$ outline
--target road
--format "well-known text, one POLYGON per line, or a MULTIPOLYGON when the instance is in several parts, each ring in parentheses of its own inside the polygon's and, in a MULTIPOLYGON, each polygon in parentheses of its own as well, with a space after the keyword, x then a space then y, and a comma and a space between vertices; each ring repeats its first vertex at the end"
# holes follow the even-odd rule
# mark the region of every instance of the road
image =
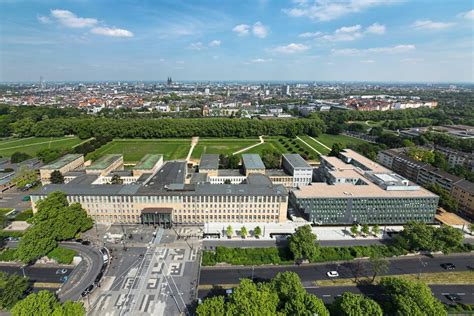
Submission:
POLYGON ((79 299, 83 290, 91 284, 92 284, 99 273, 103 264, 103 259, 98 249, 92 246, 87 246, 74 242, 64 242, 60 244, 65 248, 76 250, 81 255, 83 260, 79 264, 73 271, 64 285, 63 285, 58 294, 58 298, 62 301, 69 300, 75 300, 79 299))
MULTIPOLYGON (((54 267, 44 267, 32 266, 28 266, 24 268, 25 274, 29 279, 32 282, 58 283, 62 283, 61 279, 65 276, 69 277, 72 271, 72 268, 66 268, 67 271, 64 273, 59 272, 58 269, 63 269, 58 266, 54 267)), ((15 265, 0 265, 0 271, 5 272, 9 274, 17 274, 21 276, 23 275, 23 272, 21 266, 15 265)))
MULTIPOLYGON (((250 240, 238 240, 216 239, 203 239, 203 249, 213 249, 217 246, 233 247, 246 248, 255 248, 276 247, 274 246, 282 247, 288 245, 288 241, 284 239, 250 240)), ((319 240, 318 243, 322 246, 337 246, 341 247, 343 246, 374 245, 380 245, 385 244, 391 240, 387 238, 388 239, 360 239, 338 240, 319 240)), ((474 238, 465 238, 464 243, 474 243, 474 238)))
MULTIPOLYGON (((252 267, 202 267, 200 277, 200 285, 234 284, 238 284, 241 278, 252 278, 252 273, 255 280, 269 280, 275 276, 278 272, 291 271, 298 273, 305 287, 313 281, 329 279, 326 274, 330 270, 338 270, 340 278, 353 278, 357 275, 360 277, 367 276, 371 276, 371 272, 370 263, 366 260, 356 260, 342 263, 339 266, 335 263, 312 264, 297 266, 255 266, 253 270, 252 267)), ((456 271, 466 271, 468 265, 474 266, 474 254, 470 253, 468 254, 442 255, 437 255, 433 257, 423 256, 397 258, 389 259, 390 263, 389 269, 386 275, 414 274, 421 272, 425 273, 430 272, 446 272, 439 264, 450 262, 456 265, 456 271)))
MULTIPOLYGON (((340 286, 320 287, 316 287, 306 287, 306 290, 310 293, 315 295, 320 298, 326 303, 331 303, 337 296, 341 295, 345 292, 360 293, 372 298, 377 298, 380 294, 380 289, 376 286, 340 286)), ((444 296, 448 294, 457 294, 461 299, 461 303, 468 304, 474 304, 474 285, 429 285, 434 295, 444 303, 450 303, 450 301, 444 296)), ((210 292, 210 290, 200 290, 198 294, 199 298, 204 299, 210 292)))

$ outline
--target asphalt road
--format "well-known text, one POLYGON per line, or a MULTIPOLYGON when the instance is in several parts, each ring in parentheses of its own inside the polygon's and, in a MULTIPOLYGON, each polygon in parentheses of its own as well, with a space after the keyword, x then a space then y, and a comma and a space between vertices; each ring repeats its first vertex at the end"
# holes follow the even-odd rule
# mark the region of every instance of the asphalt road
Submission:
MULTIPOLYGON (((275 240, 277 239, 267 240, 237 240, 215 239, 203 239, 203 249, 213 249, 217 246, 235 247, 244 248, 248 248, 253 247, 257 248, 272 247, 278 246, 279 247, 287 246, 288 244, 287 240, 283 239, 275 240)), ((318 243, 322 246, 340 246, 373 245, 380 245, 388 242, 390 239, 379 240, 375 239, 350 239, 348 240, 319 240, 318 243)), ((466 243, 474 243, 474 238, 467 238, 463 241, 466 243)))
MULTIPOLYGON (((237 284, 241 278, 253 278, 257 280, 269 280, 275 276, 278 272, 291 271, 296 272, 300 277, 305 286, 313 281, 329 279, 326 274, 328 271, 337 270, 341 278, 354 278, 356 275, 360 277, 368 276, 372 276, 369 260, 354 260, 339 264, 334 263, 314 264, 304 264, 300 266, 255 266, 253 270, 252 267, 202 267, 200 277, 200 285, 229 284, 237 284)), ((439 264, 446 263, 452 263, 456 265, 456 271, 464 271, 468 270, 468 265, 474 266, 474 254, 471 253, 467 254, 443 255, 437 255, 433 257, 423 256, 397 258, 389 259, 390 263, 389 270, 385 275, 391 275, 410 274, 422 272, 446 272, 439 264)))
POLYGON ((81 255, 83 260, 79 264, 73 271, 64 285, 63 285, 58 293, 58 297, 61 301, 70 300, 75 300, 79 299, 83 290, 93 283, 100 271, 103 264, 103 259, 98 249, 91 245, 87 246, 74 242, 62 242, 61 246, 77 251, 81 255))
MULTIPOLYGON (((306 290, 310 293, 315 295, 320 298, 326 303, 331 303, 336 297, 341 295, 345 292, 350 292, 359 294, 363 294, 369 297, 377 299, 377 298, 381 297, 380 288, 376 286, 340 286, 320 287, 316 287, 306 287, 306 290)), ((444 303, 448 304, 451 303, 446 297, 447 294, 457 294, 461 299, 460 303, 469 304, 474 304, 474 285, 430 285, 433 295, 439 299, 444 303)), ((198 297, 202 299, 209 295, 211 291, 209 290, 199 290, 198 297)), ((215 293, 220 294, 224 295, 224 293, 215 293)))
MULTIPOLYGON (((59 267, 40 267, 28 266, 24 268, 25 274, 31 282, 36 282, 59 283, 63 283, 61 279, 65 276, 69 277, 72 271, 72 268, 67 268, 67 272, 63 273, 57 270, 63 269, 59 267)), ((20 266, 16 265, 0 265, 0 271, 5 272, 9 274, 17 274, 21 276, 23 275, 23 270, 20 266)))

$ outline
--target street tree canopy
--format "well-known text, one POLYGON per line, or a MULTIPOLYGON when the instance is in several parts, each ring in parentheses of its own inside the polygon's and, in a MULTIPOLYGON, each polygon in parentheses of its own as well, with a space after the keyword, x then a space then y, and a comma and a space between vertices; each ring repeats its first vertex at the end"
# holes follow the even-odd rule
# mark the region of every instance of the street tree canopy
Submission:
POLYGON ((0 309, 6 309, 8 310, 14 306, 22 297, 29 286, 28 283, 28 279, 15 274, 9 275, 4 272, 0 272, 0 309))
POLYGON ((333 304, 331 306, 331 313, 336 315, 343 316, 368 315, 373 316, 382 316, 383 312, 381 306, 375 301, 365 296, 360 294, 355 294, 350 292, 346 292, 341 296, 337 297, 333 304))
POLYGON ((312 233, 311 225, 305 225, 297 228, 295 233, 289 238, 289 246, 290 250, 293 254, 295 259, 307 259, 311 261, 316 259, 319 253, 319 244, 316 243, 317 236, 312 233))
POLYGON ((85 315, 85 310, 82 303, 66 301, 62 306, 52 292, 44 290, 37 293, 30 294, 24 299, 18 302, 11 311, 13 316, 28 316, 32 315, 39 316, 78 316, 85 315))

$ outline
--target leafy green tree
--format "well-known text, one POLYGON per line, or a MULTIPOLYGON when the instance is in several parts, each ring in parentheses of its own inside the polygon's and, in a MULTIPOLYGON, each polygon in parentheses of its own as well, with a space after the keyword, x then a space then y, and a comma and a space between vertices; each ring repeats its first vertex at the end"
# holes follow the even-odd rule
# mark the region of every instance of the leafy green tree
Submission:
POLYGON ((224 184, 231 184, 231 180, 230 179, 226 179, 224 182, 224 184))
POLYGON ((390 315, 425 315, 429 316, 436 315, 436 316, 447 315, 444 305, 437 299, 433 295, 430 288, 424 283, 407 280, 399 278, 389 277, 382 279, 380 283, 387 301, 383 306, 384 312, 390 315))
POLYGON ((404 226, 404 230, 400 233, 400 237, 407 243, 406 249, 415 251, 426 250, 431 250, 433 247, 433 228, 423 223, 411 221, 404 226))
POLYGON ((262 161, 264 164, 266 168, 271 169, 279 168, 280 166, 280 160, 281 156, 280 152, 272 148, 273 149, 266 149, 262 150, 261 155, 262 161))
POLYGON ((359 225, 357 224, 353 224, 355 225, 352 225, 350 230, 352 234, 354 237, 358 235, 359 233, 359 225))
POLYGON ((443 170, 447 170, 449 166, 448 167, 448 163, 444 154, 438 151, 435 151, 434 154, 434 159, 432 165, 443 170))
POLYGON ((363 224, 362 227, 361 232, 365 235, 369 235, 370 229, 369 230, 369 225, 367 224, 363 224))
POLYGON ((330 152, 329 151, 329 156, 332 156, 337 157, 342 150, 343 152, 344 146, 340 143, 334 143, 330 152))
POLYGON ((261 236, 262 232, 261 228, 259 226, 255 227, 255 228, 253 232, 254 236, 257 238, 261 236))
POLYGON ((380 233, 380 229, 379 225, 375 224, 376 225, 372 226, 372 233, 375 237, 376 236, 380 233))
POLYGON ((233 233, 233 229, 231 225, 229 225, 226 229, 226 233, 227 237, 231 238, 233 233))
POLYGON ((114 174, 111 179, 110 184, 123 184, 123 180, 121 179, 120 175, 116 174, 114 174))
POLYGON ((44 290, 37 293, 30 294, 24 299, 15 304, 11 312, 13 316, 28 316, 32 315, 39 316, 78 316, 85 315, 85 310, 82 303, 76 302, 67 302, 62 305, 60 304, 54 294, 48 291, 44 290))
POLYGON ((441 227, 435 229, 433 234, 434 246, 434 250, 439 251, 439 250, 446 254, 451 252, 451 250, 456 248, 462 245, 464 238, 463 232, 459 229, 446 225, 441 225, 441 227))
POLYGON ((333 304, 331 306, 331 314, 343 316, 355 316, 360 315, 381 316, 383 315, 383 311, 380 305, 375 301, 365 296, 360 294, 355 294, 350 292, 346 292, 341 296, 337 297, 333 304))
POLYGON ((432 184, 427 186, 427 189, 436 194, 439 195, 439 205, 445 209, 449 211, 455 212, 458 208, 458 204, 456 200, 452 197, 448 191, 442 188, 437 184, 432 184))
POLYGON ((63 155, 63 151, 59 149, 44 148, 36 153, 36 156, 44 163, 49 163, 57 159, 63 155))
POLYGON ((242 238, 245 238, 247 236, 248 232, 245 226, 242 226, 241 231, 240 229, 240 234, 242 238))
POLYGON ((307 259, 311 261, 316 259, 319 253, 319 244, 316 243, 317 237, 313 232, 310 225, 306 225, 298 228, 296 230, 289 239, 289 248, 293 255, 295 259, 307 259))
POLYGON ((196 310, 196 314, 199 316, 217 316, 224 315, 226 314, 226 310, 225 301, 223 296, 216 296, 214 297, 208 298, 204 300, 202 304, 198 305, 197 309, 196 310))
POLYGON ((25 153, 21 152, 15 152, 11 155, 10 160, 13 163, 18 163, 26 160, 32 158, 31 156, 25 153))
POLYGON ((239 288, 235 289, 231 296, 227 306, 228 314, 235 315, 253 315, 257 314, 262 315, 275 315, 276 313, 279 300, 277 294, 272 289, 270 284, 266 283, 260 283, 256 284, 248 279, 244 279, 240 281, 239 288))
POLYGON ((0 272, 0 309, 5 309, 9 310, 20 300, 29 286, 28 283, 28 279, 15 274, 9 275, 4 272, 0 272))
POLYGON ((372 256, 368 259, 371 265, 373 273, 373 276, 371 282, 373 283, 378 274, 379 275, 386 273, 389 269, 390 262, 387 259, 380 256, 372 256))
POLYGON ((470 232, 471 235, 474 234, 474 223, 470 223, 468 226, 468 228, 470 232))
POLYGON ((56 184, 63 184, 64 182, 64 177, 60 171, 59 170, 55 170, 51 173, 50 178, 51 183, 56 184))

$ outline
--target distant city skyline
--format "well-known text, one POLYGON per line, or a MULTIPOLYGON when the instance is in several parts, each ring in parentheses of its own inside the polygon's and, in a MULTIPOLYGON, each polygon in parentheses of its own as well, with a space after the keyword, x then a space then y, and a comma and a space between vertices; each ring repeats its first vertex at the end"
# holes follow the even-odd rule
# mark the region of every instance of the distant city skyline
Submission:
POLYGON ((347 0, 330 1, 316 0, 270 1, 201 1, 192 3, 185 1, 90 1, 42 1, 0 0, 0 82, 39 82, 41 75, 45 82, 62 81, 164 81, 170 76, 176 81, 241 81, 256 82, 271 81, 408 82, 474 82, 474 10, 471 1, 347 0))

